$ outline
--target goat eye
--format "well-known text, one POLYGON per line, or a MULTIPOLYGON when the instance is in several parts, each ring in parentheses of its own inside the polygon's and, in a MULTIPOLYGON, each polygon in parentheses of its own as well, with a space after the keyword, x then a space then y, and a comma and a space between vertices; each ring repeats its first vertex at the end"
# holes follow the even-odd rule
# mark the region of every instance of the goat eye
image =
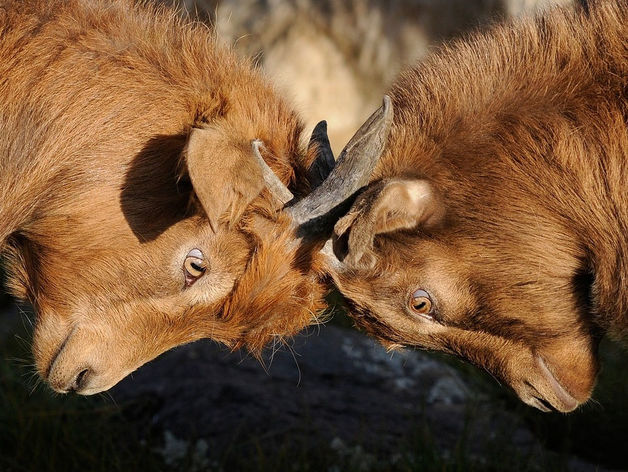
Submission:
POLYGON ((433 302, 429 293, 424 290, 419 289, 412 293, 409 300, 409 307, 412 312, 421 316, 430 318, 433 311, 434 306, 433 302))
POLYGON ((197 249, 194 249, 189 252, 185 259, 183 268, 184 268, 186 286, 191 286, 200 278, 204 275, 207 269, 207 263, 201 251, 197 249))

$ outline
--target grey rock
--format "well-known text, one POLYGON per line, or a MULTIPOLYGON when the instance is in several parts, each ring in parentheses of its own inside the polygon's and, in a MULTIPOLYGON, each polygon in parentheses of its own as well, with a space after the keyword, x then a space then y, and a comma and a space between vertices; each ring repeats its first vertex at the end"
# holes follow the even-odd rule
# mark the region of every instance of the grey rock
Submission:
MULTIPOLYGON (((429 432, 432 441, 444 454, 455 449, 463 434, 467 433, 469 453, 481 459, 489 441, 504 433, 510 436, 509 442, 523 455, 531 457, 544 452, 542 446, 517 418, 480 394, 464 375, 443 362, 419 351, 387 352, 372 340, 357 332, 326 325, 296 338, 288 348, 268 352, 262 363, 240 352, 233 353, 214 343, 207 341, 181 347, 163 355, 117 386, 111 394, 119 402, 144 399, 157 407, 153 419, 154 425, 170 434, 170 443, 177 445, 173 438, 200 438, 210 441, 214 448, 228 443, 241 431, 263 438, 287 435, 304 438, 315 447, 323 443, 352 463, 359 470, 367 470, 374 460, 372 450, 389 451, 391 459, 401 442, 423 425, 429 432), (469 424, 469 410, 475 411, 469 424)), ((602 470, 579 460, 573 460, 573 470, 602 470)))

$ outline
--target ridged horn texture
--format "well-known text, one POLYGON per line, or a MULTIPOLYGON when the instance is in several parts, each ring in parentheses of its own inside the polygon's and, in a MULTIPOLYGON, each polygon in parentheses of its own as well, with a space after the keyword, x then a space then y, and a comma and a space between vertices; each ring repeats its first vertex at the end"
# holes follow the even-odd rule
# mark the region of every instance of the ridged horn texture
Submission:
POLYGON ((368 184, 373 171, 384 151, 393 120, 393 109, 390 97, 385 96, 381 107, 371 115, 350 140, 341 153, 336 162, 327 135, 327 125, 325 121, 319 122, 312 134, 309 147, 317 146, 317 158, 308 171, 308 175, 313 189, 310 194, 293 204, 293 195, 268 166, 261 155, 265 145, 259 140, 252 141, 253 152, 260 165, 265 183, 274 197, 285 205, 284 209, 291 217, 297 229, 297 237, 302 238, 311 238, 329 233, 344 208, 349 204, 358 190, 368 184))
POLYGON ((251 143, 254 156, 261 168, 264 181, 267 187, 273 196, 284 205, 293 199, 293 195, 290 191, 275 174, 262 157, 261 151, 265 148, 261 140, 255 140, 251 143))
MULTIPOLYGON (((385 96, 383 104, 359 129, 342 151, 335 165, 330 171, 329 175, 306 197, 286 209, 297 226, 302 227, 320 219, 324 219, 337 207, 341 205, 354 195, 359 189, 368 184, 370 177, 384 150, 393 119, 393 109, 390 97, 385 96)), ((322 149, 316 161, 320 164, 315 163, 317 171, 325 166, 324 162, 328 161, 332 149, 322 149)))

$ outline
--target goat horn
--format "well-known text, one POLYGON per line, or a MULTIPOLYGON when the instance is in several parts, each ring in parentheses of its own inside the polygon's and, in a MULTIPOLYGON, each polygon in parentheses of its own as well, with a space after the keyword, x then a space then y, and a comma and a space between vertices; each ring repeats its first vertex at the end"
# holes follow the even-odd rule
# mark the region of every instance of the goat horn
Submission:
MULTIPOLYGON (((341 153, 338 160, 330 170, 329 175, 306 197, 286 209, 297 226, 301 227, 306 233, 317 228, 304 229, 305 226, 314 226, 318 220, 322 223, 321 219, 328 216, 330 212, 344 203, 360 189, 368 183, 373 170, 384 151, 393 119, 393 107, 390 97, 385 96, 382 105, 360 128, 345 147, 341 153)), ((326 163, 330 156, 326 155, 318 158, 326 163)), ((323 166, 319 164, 317 171, 323 166)))
POLYGON ((293 195, 267 164, 263 158, 261 152, 265 148, 261 140, 253 140, 252 145, 253 153, 261 168, 264 181, 271 194, 284 205, 293 199, 293 195))
MULTIPOLYGON (((337 162, 334 158, 327 135, 327 125, 325 121, 319 122, 313 131, 309 147, 317 146, 317 158, 308 171, 308 176, 314 190, 307 196, 293 205, 286 205, 285 209, 298 229, 297 234, 300 238, 329 231, 329 223, 357 191, 368 183, 373 170, 384 151, 393 119, 393 106, 389 96, 385 96, 381 107, 371 115, 350 140, 341 153, 337 162)), ((293 200, 293 195, 268 166, 261 155, 264 145, 260 140, 253 140, 252 144, 253 152, 262 170, 264 180, 272 195, 284 205, 293 200)))
POLYGON ((327 133, 327 121, 320 121, 314 129, 309 143, 308 150, 309 151, 316 146, 317 157, 308 171, 308 180, 312 189, 314 189, 323 183, 335 166, 336 162, 333 152, 331 148, 327 133))

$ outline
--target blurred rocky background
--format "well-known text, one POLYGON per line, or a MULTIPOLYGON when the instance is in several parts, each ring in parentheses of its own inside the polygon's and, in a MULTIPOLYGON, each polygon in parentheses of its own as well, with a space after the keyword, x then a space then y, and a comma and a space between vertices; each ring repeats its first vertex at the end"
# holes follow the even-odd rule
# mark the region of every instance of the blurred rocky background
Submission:
MULTIPOLYGON (((543 414, 523 405, 487 375, 452 358, 409 350, 390 355, 366 336, 352 329, 339 306, 329 324, 312 328, 287 347, 271 347, 261 362, 206 341, 175 349, 144 367, 106 394, 88 398, 56 395, 38 382, 31 363, 30 344, 33 316, 27 307, 17 307, 0 289, 0 471, 325 471, 599 471, 628 469, 628 381, 623 350, 607 340, 602 346, 604 366, 593 400, 572 415, 543 414)), ((442 43, 501 18, 525 14, 561 1, 523 0, 182 0, 176 4, 215 28, 220 38, 257 62, 299 108, 311 128, 319 119, 326 119, 337 151, 377 104, 400 69, 427 55, 442 43)))

